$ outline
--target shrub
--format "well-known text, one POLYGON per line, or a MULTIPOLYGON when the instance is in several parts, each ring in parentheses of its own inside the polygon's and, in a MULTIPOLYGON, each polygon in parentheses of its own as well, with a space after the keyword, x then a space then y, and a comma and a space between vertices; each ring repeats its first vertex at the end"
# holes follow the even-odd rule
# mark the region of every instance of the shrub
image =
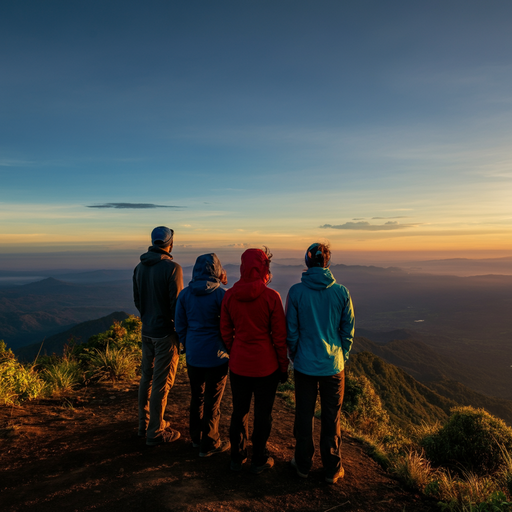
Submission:
POLYGON ((84 381, 84 375, 78 361, 70 359, 65 357, 51 362, 44 367, 41 373, 42 379, 47 383, 48 391, 51 393, 58 391, 64 392, 69 391, 84 381))
POLYGON ((141 350, 141 329, 142 325, 140 319, 134 316, 131 316, 121 322, 115 322, 107 331, 90 337, 87 343, 73 347, 73 353, 78 354, 91 349, 104 349, 108 346, 113 347, 122 347, 137 351, 141 350))
POLYGON ((370 381, 365 376, 354 377, 347 373, 345 384, 345 392, 343 405, 342 409, 347 413, 347 419, 352 425, 363 433, 369 435, 384 435, 388 433, 389 419, 387 412, 383 409, 381 401, 370 381))
POLYGON ((505 462, 502 449, 512 452, 512 429, 501 420, 491 415, 482 409, 475 409, 471 407, 458 407, 452 409, 450 418, 446 424, 435 433, 426 436, 421 442, 429 459, 440 465, 453 465, 462 466, 481 475, 498 470, 505 462))
POLYGON ((36 398, 42 395, 45 385, 32 366, 25 366, 18 362, 12 351, 8 349, 3 341, 0 341, 0 402, 6 405, 13 404, 18 404, 24 400, 36 398))
POLYGON ((87 359, 89 378, 100 380, 111 380, 112 384, 116 381, 126 378, 135 378, 139 363, 139 359, 136 353, 122 348, 111 347, 107 345, 104 350, 94 349, 87 359))

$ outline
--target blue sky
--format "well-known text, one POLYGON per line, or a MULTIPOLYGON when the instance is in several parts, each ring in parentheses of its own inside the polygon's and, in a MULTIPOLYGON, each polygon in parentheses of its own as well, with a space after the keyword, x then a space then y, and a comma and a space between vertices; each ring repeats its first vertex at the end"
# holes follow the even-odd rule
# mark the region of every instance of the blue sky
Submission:
POLYGON ((322 237, 330 240, 335 250, 364 253, 436 250, 441 254, 512 254, 512 115, 512 4, 507 1, 388 1, 240 1, 172 1, 168 2, 60 1, 2 2, 0 12, 0 254, 34 251, 137 251, 145 246, 150 229, 163 223, 176 229, 176 251, 222 250, 265 244, 286 255, 322 237), (177 206, 181 208, 90 208, 121 203, 177 206))

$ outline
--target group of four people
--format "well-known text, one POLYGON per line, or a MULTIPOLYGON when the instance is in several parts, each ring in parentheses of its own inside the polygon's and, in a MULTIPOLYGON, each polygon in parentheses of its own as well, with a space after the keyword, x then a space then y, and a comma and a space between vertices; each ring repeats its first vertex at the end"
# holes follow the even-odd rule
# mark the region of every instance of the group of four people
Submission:
POLYGON ((266 447, 272 424, 272 410, 278 384, 287 382, 290 360, 294 369, 296 411, 294 427, 295 455, 291 463, 300 477, 307 478, 314 454, 313 421, 318 392, 321 400, 321 426, 320 451, 327 482, 334 483, 342 477, 340 417, 344 391, 344 366, 351 348, 354 332, 354 313, 349 291, 337 282, 329 269, 331 254, 328 245, 316 243, 307 248, 305 259, 307 269, 302 275, 301 282, 291 287, 288 294, 285 313, 279 293, 267 286, 271 280, 270 263, 272 255, 267 250, 249 249, 242 254, 239 280, 228 291, 220 286, 227 284, 226 273, 215 253, 197 257, 189 287, 183 289, 181 267, 172 261, 173 230, 158 226, 152 233, 152 245, 134 271, 134 300, 142 319, 142 371, 139 392, 139 434, 150 446, 177 440, 181 435, 164 420, 167 395, 173 384, 179 357, 179 343, 184 347, 191 389, 190 434, 193 446, 199 449, 199 456, 206 457, 231 449, 231 470, 240 471, 247 459, 249 409, 254 394, 254 421, 252 437, 252 473, 261 473, 275 464, 266 447), (228 440, 222 440, 219 431, 220 407, 229 369, 233 408, 228 440))

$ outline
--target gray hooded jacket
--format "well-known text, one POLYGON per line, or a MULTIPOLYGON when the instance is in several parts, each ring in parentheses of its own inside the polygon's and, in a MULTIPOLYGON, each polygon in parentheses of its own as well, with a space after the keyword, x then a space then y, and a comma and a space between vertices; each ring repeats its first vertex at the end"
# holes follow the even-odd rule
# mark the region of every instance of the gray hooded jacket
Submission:
POLYGON ((183 288, 183 274, 181 266, 174 262, 171 255, 158 247, 151 246, 145 254, 141 255, 140 262, 134 270, 133 285, 134 303, 140 314, 142 322, 142 335, 154 338, 164 337, 175 332, 174 322, 177 297, 183 288))

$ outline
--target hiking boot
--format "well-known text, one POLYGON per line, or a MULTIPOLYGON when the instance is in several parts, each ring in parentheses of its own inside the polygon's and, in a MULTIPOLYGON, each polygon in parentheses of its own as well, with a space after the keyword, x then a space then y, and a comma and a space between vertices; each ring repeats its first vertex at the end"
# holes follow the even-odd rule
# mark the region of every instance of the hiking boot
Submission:
POLYGON ((326 483, 331 484, 335 484, 338 480, 343 478, 344 476, 344 469, 343 467, 332 477, 326 477, 325 479, 326 483))
POLYGON ((146 445, 151 446, 156 446, 160 444, 173 442, 180 438, 180 432, 175 430, 169 429, 165 429, 167 430, 162 431, 161 435, 157 437, 152 439, 148 438, 146 440, 146 445))
POLYGON ((242 465, 247 461, 247 457, 240 462, 236 462, 232 460, 231 459, 230 468, 233 472, 234 471, 238 472, 242 470, 242 465))
POLYGON ((295 469, 298 476, 302 478, 306 478, 308 477, 308 473, 304 473, 300 471, 295 458, 292 458, 291 462, 290 460, 290 465, 295 469))
POLYGON ((227 450, 231 448, 230 441, 221 441, 220 445, 218 447, 205 452, 200 451, 199 456, 200 457, 208 457, 215 454, 220 453, 227 451, 227 450))
POLYGON ((260 466, 257 466, 253 464, 251 466, 251 472, 254 474, 259 474, 268 469, 272 468, 274 464, 274 461, 272 457, 268 457, 266 463, 260 466))
MULTIPOLYGON (((137 436, 141 438, 146 437, 146 431, 145 427, 144 429, 139 428, 137 436)), ((164 421, 164 429, 169 429, 171 424, 170 421, 164 421)))

